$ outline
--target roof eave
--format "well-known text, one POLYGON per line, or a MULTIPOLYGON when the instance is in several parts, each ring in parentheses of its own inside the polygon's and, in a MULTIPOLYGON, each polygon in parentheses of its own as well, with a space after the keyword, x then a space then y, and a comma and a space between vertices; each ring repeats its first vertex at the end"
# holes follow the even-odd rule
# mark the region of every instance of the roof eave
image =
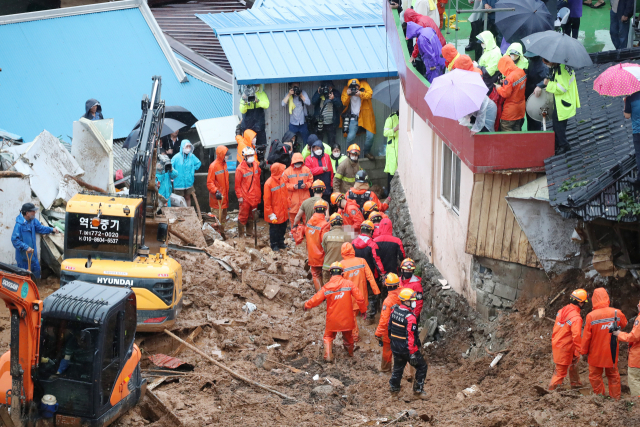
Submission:
MULTIPOLYGON (((314 75, 296 76, 296 81, 304 82, 309 81, 337 80, 342 79, 347 80, 355 77, 360 79, 365 78, 377 78, 382 77, 391 78, 399 76, 397 71, 393 71, 383 70, 385 71, 363 72, 353 71, 355 72, 336 74, 314 75)), ((255 79, 238 77, 236 75, 238 85, 257 84, 286 83, 291 82, 291 76, 266 78, 259 78, 255 79)))

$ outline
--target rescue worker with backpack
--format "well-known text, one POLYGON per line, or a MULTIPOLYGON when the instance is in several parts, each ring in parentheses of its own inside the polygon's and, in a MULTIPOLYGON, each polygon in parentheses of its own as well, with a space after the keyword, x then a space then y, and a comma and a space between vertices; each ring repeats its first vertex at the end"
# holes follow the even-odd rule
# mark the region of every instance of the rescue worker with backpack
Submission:
MULTIPOLYGON (((357 238, 352 241, 356 256, 365 259, 376 280, 382 280, 383 274, 382 275, 383 268, 382 263, 377 253, 379 249, 378 245, 373 240, 372 235, 375 227, 371 221, 364 221, 361 225, 360 231, 361 233, 357 238)), ((373 289, 368 286, 368 307, 367 311, 366 324, 373 324, 375 321, 375 317, 377 310, 378 295, 374 294, 373 289)))
POLYGON ((357 287, 350 281, 343 278, 344 268, 340 262, 335 262, 330 265, 329 271, 331 276, 327 283, 310 299, 304 305, 305 312, 327 300, 326 325, 323 339, 324 345, 324 359, 328 362, 333 362, 333 342, 338 332, 342 332, 343 345, 349 356, 353 358, 354 346, 352 332, 355 326, 355 316, 352 304, 354 299, 363 317, 366 310, 364 298, 357 287))
POLYGON ((582 386, 577 368, 580 357, 582 325, 583 321, 580 312, 587 301, 587 292, 583 289, 578 289, 573 291, 570 297, 570 303, 557 312, 551 340, 552 344, 553 360, 555 364, 555 371, 549 384, 549 391, 553 390, 562 384, 565 377, 569 374, 572 388, 582 386))
POLYGON ((410 289, 402 289, 398 295, 401 304, 393 306, 388 323, 388 335, 393 356, 393 370, 389 383, 392 396, 397 396, 400 391, 402 378, 406 364, 409 363, 415 370, 415 378, 413 382, 413 392, 415 397, 422 399, 428 399, 427 395, 424 391, 424 383, 427 372, 427 364, 420 351, 421 344, 419 339, 417 322, 413 311, 416 305, 416 292, 410 289))
POLYGON ((256 212, 261 199, 260 170, 258 162, 256 161, 255 150, 249 146, 243 149, 242 156, 244 160, 240 163, 235 173, 235 191, 239 203, 238 226, 238 237, 244 237, 246 227, 246 236, 252 236, 252 231, 253 221, 256 220, 256 212))
POLYGON ((346 194, 346 198, 354 200, 357 203, 361 210, 363 210, 365 202, 372 201, 379 207, 381 211, 385 211, 388 207, 387 203, 382 204, 375 193, 371 191, 368 182, 368 177, 366 171, 360 169, 356 174, 354 187, 348 190, 346 194))
POLYGON ((345 230, 350 231, 355 231, 355 233, 359 233, 361 223, 365 220, 358 205, 352 200, 345 198, 344 194, 337 192, 333 192, 330 198, 332 205, 338 207, 338 213, 343 217, 343 225, 345 226, 345 230))
POLYGON ((327 202, 320 198, 314 205, 314 213, 307 222, 305 228, 305 234, 308 256, 308 262, 312 276, 315 289, 318 292, 323 285, 323 266, 325 253, 322 244, 323 236, 329 229, 329 225, 326 219, 326 212, 328 208, 327 202))
POLYGON ((416 292, 416 308, 413 310, 418 323, 420 323, 420 316, 424 302, 423 299, 423 288, 421 282, 421 277, 413 275, 416 269, 416 263, 410 258, 407 258, 402 261, 400 268, 401 272, 401 278, 400 287, 412 289, 416 292))
POLYGON ((379 346, 382 347, 381 362, 379 372, 391 372, 392 360, 391 342, 388 333, 388 329, 391 313, 394 307, 400 304, 399 294, 401 289, 399 286, 400 280, 397 275, 393 273, 389 273, 385 279, 385 283, 387 291, 387 296, 383 303, 379 322, 376 330, 375 335, 378 340, 379 346))

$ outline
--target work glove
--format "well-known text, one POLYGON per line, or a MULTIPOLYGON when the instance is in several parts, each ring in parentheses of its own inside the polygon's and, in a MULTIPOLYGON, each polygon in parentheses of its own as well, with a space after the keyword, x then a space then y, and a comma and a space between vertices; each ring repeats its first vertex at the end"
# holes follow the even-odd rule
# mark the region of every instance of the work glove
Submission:
POLYGON ((421 359, 421 356, 418 350, 416 352, 410 355, 409 363, 412 367, 416 367, 419 363, 421 359))
POLYGON ((381 337, 376 336, 376 339, 377 337, 379 347, 383 347, 384 345, 383 341, 381 337))
POLYGON ((223 198, 222 193, 221 195, 220 191, 216 191, 215 196, 217 200, 222 200, 223 198))
POLYGON ((273 214, 270 214, 268 218, 269 218, 270 221, 275 222, 277 220, 277 216, 276 215, 272 213, 273 214))

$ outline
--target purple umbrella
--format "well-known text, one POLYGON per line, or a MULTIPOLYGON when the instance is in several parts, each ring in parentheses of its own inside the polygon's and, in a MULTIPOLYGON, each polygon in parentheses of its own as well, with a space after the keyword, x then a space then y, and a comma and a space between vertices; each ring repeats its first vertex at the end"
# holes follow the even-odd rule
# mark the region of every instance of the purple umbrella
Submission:
POLYGON ((479 73, 458 69, 456 69, 451 72, 435 78, 425 96, 425 100, 435 116, 445 117, 450 119, 457 120, 469 114, 479 110, 487 92, 487 88, 482 79, 479 73))

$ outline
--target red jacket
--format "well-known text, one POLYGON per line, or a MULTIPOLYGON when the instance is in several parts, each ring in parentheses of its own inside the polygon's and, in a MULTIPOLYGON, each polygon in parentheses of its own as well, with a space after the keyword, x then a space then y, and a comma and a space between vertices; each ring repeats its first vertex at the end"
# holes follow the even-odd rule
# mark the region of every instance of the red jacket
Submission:
POLYGON ((265 182, 264 191, 264 220, 270 224, 281 224, 285 222, 289 219, 288 212, 289 201, 288 192, 286 186, 286 179, 283 174, 285 167, 282 163, 274 163, 271 167, 271 177, 265 182), (276 220, 272 221, 269 217, 272 213, 276 215, 276 220))
MULTIPOLYGON (((615 309, 609 306, 610 302, 608 294, 604 288, 596 288, 592 298, 593 310, 586 317, 581 346, 581 354, 585 355, 589 354, 588 364, 595 367, 606 368, 612 368, 614 365, 610 346, 611 338, 609 327, 613 325, 614 319, 614 313, 618 320, 618 325, 623 329, 627 324, 627 319, 621 310, 615 309)), ((616 342, 615 360, 618 361, 619 344, 616 342)))
POLYGON ((580 308, 573 304, 568 304, 557 313, 552 335, 552 347, 554 363, 561 365, 570 365, 575 357, 579 357, 580 353, 581 345, 582 319, 580 315, 580 308))
MULTIPOLYGON (((352 241, 352 244, 357 252, 362 249, 369 248, 371 249, 372 261, 368 261, 371 270, 375 273, 378 271, 382 272, 384 271, 382 263, 378 255, 379 247, 371 237, 365 235, 361 235, 352 241), (375 266, 371 264, 375 264, 375 266)), ((377 273, 373 275, 377 277, 377 273)))
POLYGON ((401 279, 399 288, 408 288, 414 290, 418 295, 418 299, 416 302, 416 308, 413 310, 416 317, 419 317, 424 303, 423 298, 423 288, 421 282, 421 278, 417 276, 413 275, 409 280, 401 279))
POLYGON ((259 162, 254 161, 250 167, 245 161, 242 161, 236 169, 235 178, 235 191, 238 199, 243 199, 243 202, 246 202, 255 207, 260 203, 261 197, 260 174, 259 162))
POLYGON ((360 226, 364 220, 363 215, 357 203, 350 199, 346 199, 346 204, 344 209, 339 209, 339 213, 341 214, 343 218, 344 226, 350 226, 356 233, 360 233, 360 226))
POLYGON ((218 202, 220 202, 222 208, 227 209, 229 205, 229 199, 228 195, 229 191, 229 175, 225 158, 228 151, 228 148, 224 146, 218 146, 216 149, 216 159, 209 167, 207 179, 207 188, 209 192, 209 206, 213 209, 218 209, 218 202), (220 201, 215 198, 216 191, 220 191, 223 197, 220 201))
POLYGON ((503 110, 501 120, 507 120, 512 121, 521 119, 525 117, 526 102, 525 97, 526 75, 524 71, 516 66, 512 59, 508 56, 503 56, 498 63, 498 69, 505 78, 501 87, 497 87, 498 94, 504 98, 503 110))
POLYGON ((383 273, 398 273, 400 264, 406 257, 402 242, 399 238, 393 236, 393 230, 391 222, 389 219, 383 219, 380 224, 380 235, 374 239, 380 250, 378 253, 383 265, 383 273))
MULTIPOLYGON (((413 22, 419 25, 424 28, 432 28, 436 34, 442 46, 446 45, 446 41, 441 32, 439 27, 430 17, 419 14, 412 9, 407 9, 404 13, 404 18, 405 22, 413 22)), ((412 55, 413 59, 417 57, 418 50, 418 46, 416 42, 412 55)))
POLYGON ((354 297, 361 313, 366 313, 366 307, 364 298, 357 287, 350 281, 343 278, 342 276, 336 275, 328 282, 310 299, 304 305, 304 309, 310 309, 319 305, 326 300, 327 304, 326 324, 325 331, 332 332, 352 331, 355 327, 355 314, 352 305, 352 296, 354 297))
POLYGON ((313 180, 319 179, 323 181, 326 188, 324 194, 326 195, 330 195, 334 177, 334 173, 332 163, 328 154, 324 154, 321 159, 321 163, 319 160, 314 154, 308 156, 305 160, 305 166, 310 169, 310 170, 313 175, 313 180), (323 169, 324 165, 328 168, 327 173, 323 169))

